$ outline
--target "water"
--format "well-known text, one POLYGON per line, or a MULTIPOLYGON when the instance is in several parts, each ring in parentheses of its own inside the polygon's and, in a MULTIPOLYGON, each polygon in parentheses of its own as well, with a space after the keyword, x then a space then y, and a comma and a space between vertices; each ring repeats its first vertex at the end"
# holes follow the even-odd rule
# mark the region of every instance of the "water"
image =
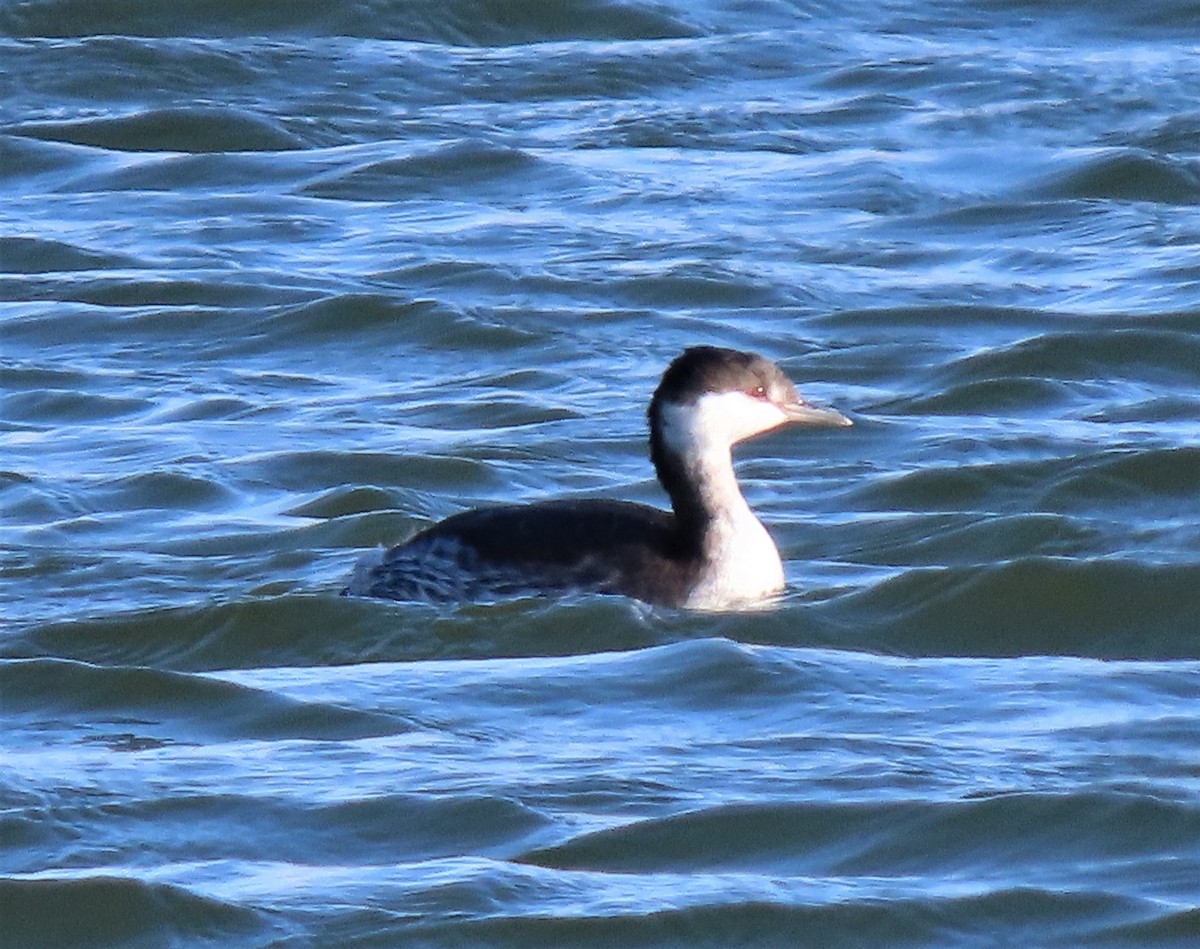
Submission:
POLYGON ((1099 946, 1194 946, 1200 939, 1200 423, 1200 51, 1196 3, 975 3, 589 2, 120 3, 4 0, 0 19, 0 946, 1099 946), (599 494, 661 504, 645 456, 643 406, 666 361, 694 342, 753 348, 779 360, 805 392, 853 415, 852 430, 778 433, 740 452, 742 483, 784 551, 791 592, 771 614, 688 615, 600 597, 445 608, 344 600, 335 595, 359 552, 477 503, 599 494))

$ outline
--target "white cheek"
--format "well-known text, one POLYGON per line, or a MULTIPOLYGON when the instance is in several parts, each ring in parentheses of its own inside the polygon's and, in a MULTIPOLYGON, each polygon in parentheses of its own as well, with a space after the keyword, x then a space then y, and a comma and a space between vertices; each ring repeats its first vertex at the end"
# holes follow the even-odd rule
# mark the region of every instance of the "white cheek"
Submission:
POLYGON ((780 425, 786 421, 784 413, 771 402, 755 398, 740 392, 726 392, 702 396, 696 403, 698 424, 707 431, 719 435, 728 443, 732 444, 754 435, 767 431, 780 425))
POLYGON ((702 447, 726 447, 749 437, 775 428, 787 421, 786 415, 774 404, 737 392, 705 394, 688 406, 668 405, 664 407, 663 422, 663 433, 667 441, 677 452, 684 454, 696 451, 702 447))
POLYGON ((702 396, 688 406, 665 406, 662 410, 662 432, 668 445, 681 456, 714 449, 724 450, 746 438, 777 428, 787 422, 787 416, 774 404, 737 392, 712 392, 702 396))

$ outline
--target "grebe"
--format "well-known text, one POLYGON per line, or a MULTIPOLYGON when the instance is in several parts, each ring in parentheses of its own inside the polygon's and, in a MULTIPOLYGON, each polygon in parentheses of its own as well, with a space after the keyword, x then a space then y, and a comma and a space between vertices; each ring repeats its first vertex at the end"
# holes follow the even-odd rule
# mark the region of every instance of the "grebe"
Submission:
POLYGON ((732 466, 731 449, 735 444, 788 423, 846 427, 853 423, 835 410, 808 405, 776 364, 757 354, 704 346, 687 349, 668 366, 649 404, 650 455, 659 480, 670 498, 672 511, 616 500, 553 501, 470 510, 446 519, 394 548, 363 559, 343 594, 403 600, 467 601, 519 595, 591 592, 626 595, 648 603, 706 610, 750 608, 783 591, 784 573, 777 547, 742 495, 732 466))

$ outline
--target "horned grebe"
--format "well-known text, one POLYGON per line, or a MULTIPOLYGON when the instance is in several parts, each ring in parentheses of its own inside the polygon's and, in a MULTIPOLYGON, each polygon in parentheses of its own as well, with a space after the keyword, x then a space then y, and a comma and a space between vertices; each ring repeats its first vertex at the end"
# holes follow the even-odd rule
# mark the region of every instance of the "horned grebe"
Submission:
POLYGON ((732 465, 731 448, 738 442, 789 423, 829 426, 852 425, 840 412, 807 404, 777 365, 758 354, 705 346, 686 349, 666 370, 649 405, 650 454, 659 480, 671 499, 672 513, 642 504, 610 500, 554 501, 471 510, 448 518, 398 546, 362 560, 343 594, 405 600, 477 600, 516 595, 591 592, 626 595, 649 603, 697 609, 719 610, 753 606, 783 591, 784 573, 776 545, 742 496, 732 465))

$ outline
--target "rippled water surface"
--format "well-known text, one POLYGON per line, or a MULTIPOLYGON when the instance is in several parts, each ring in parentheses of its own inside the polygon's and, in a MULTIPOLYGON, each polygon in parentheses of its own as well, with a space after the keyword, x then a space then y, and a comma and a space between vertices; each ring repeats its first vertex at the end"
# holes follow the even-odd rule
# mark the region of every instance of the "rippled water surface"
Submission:
POLYGON ((111 3, 0 0, 0 930, 0 947, 624 946, 1195 946, 1200 938, 1200 6, 1190 2, 634 2, 497 0, 111 3), (696 342, 756 349, 780 361, 804 392, 853 416, 852 430, 777 433, 739 452, 741 481, 783 550, 791 591, 772 613, 692 616, 602 597, 438 608, 347 600, 336 595, 358 553, 470 505, 591 494, 663 504, 645 456, 644 405, 666 361, 696 342))

